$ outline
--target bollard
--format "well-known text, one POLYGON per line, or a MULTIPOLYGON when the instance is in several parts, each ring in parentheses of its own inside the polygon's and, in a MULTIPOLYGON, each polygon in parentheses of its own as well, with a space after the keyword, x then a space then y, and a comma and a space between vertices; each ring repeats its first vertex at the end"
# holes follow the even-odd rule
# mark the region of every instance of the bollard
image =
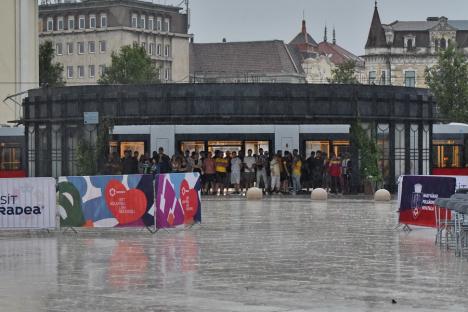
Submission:
POLYGON ((251 187, 253 188, 248 189, 246 196, 247 200, 253 201, 256 200, 262 200, 263 198, 263 193, 261 189, 255 187, 251 187))
POLYGON ((391 200, 391 195, 389 191, 385 189, 381 189, 377 191, 374 196, 374 200, 380 202, 387 202, 391 200))
POLYGON ((311 194, 311 199, 317 201, 327 201, 328 197, 328 194, 326 190, 321 188, 316 188, 318 189, 314 189, 311 194))

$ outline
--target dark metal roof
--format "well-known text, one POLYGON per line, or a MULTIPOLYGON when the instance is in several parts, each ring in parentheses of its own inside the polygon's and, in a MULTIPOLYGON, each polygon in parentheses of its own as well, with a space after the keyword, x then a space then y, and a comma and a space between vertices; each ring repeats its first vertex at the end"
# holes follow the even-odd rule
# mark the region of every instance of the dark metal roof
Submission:
POLYGON ((374 12, 369 33, 367 42, 365 47, 368 48, 372 48, 387 47, 385 32, 381 22, 377 6, 376 5, 374 12))
POLYGON ((222 73, 225 75, 243 73, 287 74, 303 74, 300 59, 294 47, 288 46, 282 41, 276 40, 271 41, 230 42, 222 43, 193 43, 190 47, 190 73, 222 73))

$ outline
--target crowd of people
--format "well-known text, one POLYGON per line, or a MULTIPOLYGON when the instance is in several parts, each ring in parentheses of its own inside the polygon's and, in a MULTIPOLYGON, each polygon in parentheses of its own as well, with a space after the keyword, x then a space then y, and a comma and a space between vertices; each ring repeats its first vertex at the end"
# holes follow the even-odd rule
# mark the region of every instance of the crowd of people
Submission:
POLYGON ((245 153, 241 151, 224 152, 220 151, 208 152, 186 151, 182 154, 175 155, 171 158, 165 154, 163 148, 159 148, 158 152, 154 151, 151 157, 147 154, 141 155, 137 152, 125 151, 125 156, 121 159, 117 153, 111 154, 106 165, 106 174, 154 174, 196 172, 200 173, 204 195, 244 194, 250 188, 255 186, 263 189, 265 194, 297 194, 304 193, 316 188, 324 188, 332 193, 338 193, 347 194, 351 192, 350 186, 352 167, 349 154, 339 155, 333 153, 329 156, 321 151, 313 152, 307 157, 302 157, 296 148, 292 153, 288 151, 271 154, 260 148, 257 155, 250 149, 245 153))

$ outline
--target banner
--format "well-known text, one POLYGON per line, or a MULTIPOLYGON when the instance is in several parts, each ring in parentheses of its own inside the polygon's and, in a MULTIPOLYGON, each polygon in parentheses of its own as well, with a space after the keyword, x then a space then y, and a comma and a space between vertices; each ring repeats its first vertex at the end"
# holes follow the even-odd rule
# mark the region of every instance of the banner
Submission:
POLYGON ((10 178, 6 179, 0 179, 0 228, 47 229, 52 229, 56 227, 56 183, 54 178, 10 178))
POLYGON ((155 191, 156 189, 156 226, 158 229, 175 227, 180 225, 197 223, 201 222, 201 183, 199 173, 174 173, 172 174, 161 174, 156 176, 155 191))
MULTIPOLYGON (((452 177, 428 176, 402 176, 399 182, 399 211, 400 213, 399 222, 403 224, 431 227, 436 227, 436 222, 434 202, 438 197, 447 198, 455 193, 456 183, 456 179, 452 177)), ((440 214, 445 216, 445 208, 440 214)))
POLYGON ((61 227, 97 227, 101 228, 118 227, 137 227, 150 226, 154 225, 154 196, 153 179, 152 175, 126 175, 122 176, 63 177, 59 178, 59 203, 58 210, 61 217, 61 227))

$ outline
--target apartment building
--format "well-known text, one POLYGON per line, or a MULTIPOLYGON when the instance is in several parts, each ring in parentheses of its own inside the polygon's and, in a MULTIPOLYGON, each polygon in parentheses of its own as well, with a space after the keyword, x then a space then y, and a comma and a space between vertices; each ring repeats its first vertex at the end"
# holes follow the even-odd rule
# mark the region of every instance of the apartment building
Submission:
POLYGON ((143 47, 159 69, 160 78, 162 82, 187 82, 189 78, 189 42, 191 37, 188 33, 188 14, 182 8, 135 0, 86 0, 88 1, 61 3, 39 6, 40 31, 39 36, 41 43, 47 40, 52 41, 55 51, 55 61, 64 65, 64 78, 67 85, 96 84, 111 62, 112 52, 118 52, 122 46, 137 44, 143 47))

